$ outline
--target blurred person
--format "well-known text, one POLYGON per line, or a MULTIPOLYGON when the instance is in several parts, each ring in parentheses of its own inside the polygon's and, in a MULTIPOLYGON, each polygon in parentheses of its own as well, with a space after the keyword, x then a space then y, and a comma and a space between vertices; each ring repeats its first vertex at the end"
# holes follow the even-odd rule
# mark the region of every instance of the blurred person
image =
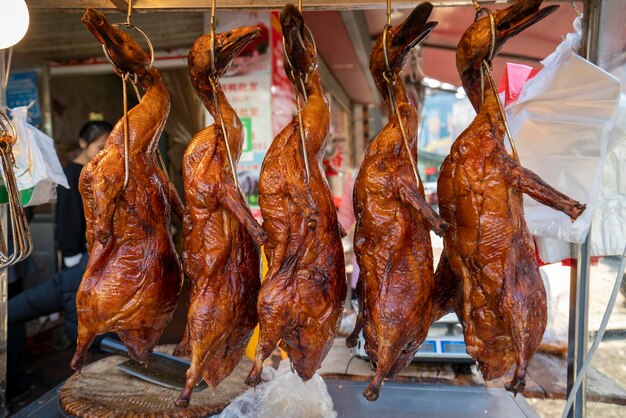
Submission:
POLYGON ((76 157, 68 163, 64 170, 70 189, 59 186, 57 190, 57 202, 55 215, 56 221, 55 239, 62 258, 62 269, 78 265, 81 259, 86 252, 86 224, 81 196, 78 189, 79 180, 82 169, 98 152, 104 148, 105 142, 113 128, 110 123, 103 121, 90 121, 80 129, 78 143, 81 150, 76 157))

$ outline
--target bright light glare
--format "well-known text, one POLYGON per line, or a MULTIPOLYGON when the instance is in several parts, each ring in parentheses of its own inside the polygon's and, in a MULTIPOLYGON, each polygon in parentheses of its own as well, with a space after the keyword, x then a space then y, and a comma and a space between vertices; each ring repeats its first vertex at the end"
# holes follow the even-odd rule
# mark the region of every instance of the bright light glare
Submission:
POLYGON ((0 49, 6 49, 18 43, 25 35, 29 25, 29 13, 26 4, 24 0, 0 0, 0 49))

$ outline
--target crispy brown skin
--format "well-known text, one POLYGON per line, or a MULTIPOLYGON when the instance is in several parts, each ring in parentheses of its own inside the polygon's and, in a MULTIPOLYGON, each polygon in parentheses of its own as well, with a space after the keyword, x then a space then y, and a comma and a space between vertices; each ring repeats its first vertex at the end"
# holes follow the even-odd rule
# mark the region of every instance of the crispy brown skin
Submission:
MULTIPOLYGON (((332 345, 340 321, 346 289, 343 252, 335 207, 321 164, 330 126, 330 112, 317 71, 308 72, 306 87, 308 101, 302 114, 306 140, 306 149, 310 166, 310 185, 306 186, 304 164, 301 150, 299 125, 297 117, 275 138, 263 162, 259 184, 261 210, 264 220, 263 227, 270 237, 265 247, 270 267, 260 291, 258 305, 260 334, 253 368, 247 380, 248 385, 256 385, 260 380, 263 360, 269 356, 281 338, 281 347, 286 350, 296 372, 305 380, 311 379, 332 345)), ((301 14, 290 4, 280 13, 288 48, 292 46, 286 24, 290 18, 302 22, 301 14)), ((308 68, 309 62, 301 63, 295 51, 290 57, 297 69, 308 68)), ((307 40, 308 59, 316 59, 307 40)))
MULTIPOLYGON (((209 111, 216 119, 215 123, 196 134, 188 146, 183 159, 183 171, 185 194, 187 204, 184 219, 184 239, 183 262, 185 274, 191 279, 192 293, 184 340, 174 354, 191 354, 191 365, 187 373, 186 385, 177 402, 178 406, 188 406, 194 385, 202 377, 214 387, 230 374, 239 362, 257 323, 256 301, 260 286, 259 253, 254 240, 262 244, 266 236, 261 226, 257 223, 233 179, 224 138, 218 118, 213 93, 214 88, 218 98, 219 108, 227 132, 234 165, 238 162, 242 149, 244 134, 241 122, 226 98, 219 84, 212 86, 209 82, 210 52, 210 36, 204 35, 196 41, 189 55, 189 70, 193 85, 209 111)), ((221 58, 218 62, 228 61, 225 56, 229 52, 224 45, 227 37, 242 39, 242 47, 258 35, 257 28, 240 28, 216 37, 216 53, 221 58)))
MULTIPOLYGON (((94 337, 105 332, 116 332, 126 346, 132 358, 145 363, 175 309, 182 282, 181 266, 170 235, 171 210, 182 217, 183 206, 175 190, 156 163, 155 152, 158 141, 169 112, 169 96, 158 71, 154 68, 148 72, 133 67, 147 62, 147 56, 132 39, 121 32, 119 44, 106 43, 119 67, 136 70, 141 85, 146 91, 140 103, 129 112, 130 138, 130 179, 124 190, 124 148, 123 119, 117 123, 104 148, 82 171, 79 186, 83 199, 87 224, 87 242, 89 253, 89 262, 77 295, 77 307, 79 322, 77 349, 71 365, 74 369, 81 369, 87 351, 94 337)), ((108 25, 101 14, 89 9, 82 19, 92 32, 118 31, 108 25)))
MULTIPOLYGON (((425 201, 422 182, 416 183, 397 117, 389 100, 387 86, 382 76, 384 67, 382 35, 373 47, 370 60, 370 70, 386 103, 390 121, 367 148, 354 188, 354 206, 356 221, 354 247, 360 269, 358 287, 359 313, 355 329, 346 342, 349 347, 356 345, 360 330, 364 330, 366 352, 377 365, 376 374, 363 393, 366 399, 377 400, 384 377, 393 377, 407 365, 425 338, 432 320, 432 294, 434 286, 432 251, 429 232, 431 228, 440 234, 446 225, 425 201)), ((417 6, 405 22, 389 29, 387 37, 391 45, 389 55, 396 78, 394 93, 412 154, 416 163, 418 120, 416 108, 407 96, 404 85, 398 74, 402 69, 406 55, 414 39, 428 33, 436 23, 425 24, 433 7, 427 3, 417 6)))
MULTIPOLYGON (((486 75, 485 100, 480 104, 480 63, 487 53, 491 35, 487 17, 483 18, 467 30, 457 48, 457 66, 469 97, 477 111, 475 120, 457 139, 442 166, 438 184, 440 213, 450 227, 444 236, 444 252, 436 272, 436 317, 450 310, 455 310, 463 326, 468 353, 477 361, 484 378, 490 380, 502 376, 514 362, 518 365, 515 374, 507 389, 516 392, 523 391, 525 371, 530 358, 541 341, 546 324, 546 295, 536 260, 534 243, 524 220, 522 193, 526 193, 538 201, 565 213, 574 220, 584 211, 585 206, 567 197, 551 187, 509 155, 504 146, 504 125, 486 75)), ((554 10, 548 7, 537 13, 541 1, 533 0, 519 3, 494 13, 497 26, 505 19, 509 22, 506 26, 498 26, 496 52, 504 41, 554 10)))

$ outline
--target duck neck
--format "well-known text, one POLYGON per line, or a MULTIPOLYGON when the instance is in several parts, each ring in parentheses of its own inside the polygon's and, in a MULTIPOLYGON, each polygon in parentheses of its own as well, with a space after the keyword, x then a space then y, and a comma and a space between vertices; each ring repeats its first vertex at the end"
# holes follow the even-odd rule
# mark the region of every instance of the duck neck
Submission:
POLYGON ((222 128, 220 117, 224 124, 228 138, 228 144, 232 153, 233 162, 238 162, 240 156, 243 144, 243 131, 240 119, 226 97, 219 81, 214 83, 207 83, 207 88, 197 91, 205 107, 215 120, 214 124, 220 133, 222 128))
POLYGON ((465 77, 462 78, 463 86, 470 101, 476 112, 489 120, 493 128, 499 131, 504 131, 504 123, 499 109, 498 100, 486 69, 481 65, 479 70, 465 73, 465 77), (481 73, 484 87, 481 91, 481 73))
MULTIPOLYGON (((307 140, 307 153, 311 155, 317 155, 324 152, 330 126, 330 111, 329 104, 324 93, 324 90, 319 73, 316 70, 308 75, 304 85, 307 97, 306 103, 301 99, 302 113, 302 117, 307 140)), ((301 89, 298 81, 296 87, 298 91, 301 89)))
POLYGON ((397 121, 398 116, 401 117, 402 126, 411 151, 416 146, 417 132, 417 111, 415 107, 412 103, 408 95, 406 87, 399 74, 395 73, 392 84, 389 88, 386 80, 381 84, 379 90, 384 100, 390 124, 397 124, 397 129, 401 129, 397 121), (393 101, 389 94, 390 90, 393 95, 393 101))
MULTIPOLYGON (((129 124, 136 120, 141 120, 142 124, 135 124, 130 127, 129 136, 131 153, 147 153, 151 155, 156 151, 160 137, 169 113, 170 105, 170 99, 169 94, 161 76, 157 69, 153 67, 147 74, 137 80, 137 83, 145 92, 136 106, 129 110, 129 124)), ((124 145, 124 135, 110 135, 107 144, 124 145)), ((133 87, 127 83, 128 94, 132 94, 133 87)))

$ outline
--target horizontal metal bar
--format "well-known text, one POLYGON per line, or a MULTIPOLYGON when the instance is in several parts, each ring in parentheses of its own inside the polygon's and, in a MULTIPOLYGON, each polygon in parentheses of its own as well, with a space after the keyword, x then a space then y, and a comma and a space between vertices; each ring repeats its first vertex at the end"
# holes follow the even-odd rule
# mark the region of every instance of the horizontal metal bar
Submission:
MULTIPOLYGON (((30 12, 43 11, 83 11, 89 7, 104 10, 118 10, 111 0, 26 0, 30 12)), ((204 0, 134 0, 133 9, 139 11, 209 11, 211 7, 211 2, 204 0)), ((303 10, 381 9, 386 8, 385 2, 381 0, 304 0, 303 5, 303 10)), ((285 5, 285 0, 221 0, 216 2, 216 8, 224 10, 255 10, 264 9, 279 10, 285 5)), ((432 4, 437 7, 458 6, 472 6, 472 0, 431 0, 432 4)), ((501 4, 512 3, 514 0, 478 0, 481 5, 501 4)), ((394 2, 394 6, 414 7, 416 0, 399 0, 394 2)), ((547 0, 551 2, 570 2, 567 0, 547 0)))

